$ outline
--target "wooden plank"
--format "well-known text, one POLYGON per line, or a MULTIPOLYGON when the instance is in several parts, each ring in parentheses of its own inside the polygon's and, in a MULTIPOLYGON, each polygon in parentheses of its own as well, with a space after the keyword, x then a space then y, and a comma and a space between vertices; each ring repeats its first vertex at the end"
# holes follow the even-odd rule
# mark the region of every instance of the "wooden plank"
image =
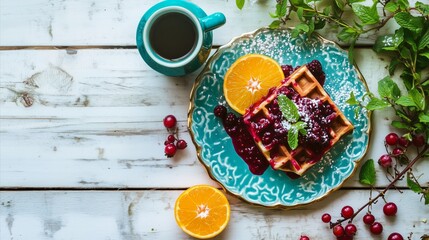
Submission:
MULTIPOLYGON (((196 74, 183 78, 166 78, 147 67, 139 57, 135 49, 114 49, 104 50, 95 49, 91 50, 79 50, 71 54, 65 50, 36 50, 0 51, 0 167, 0 187, 74 187, 89 188, 100 187, 123 188, 131 187, 154 188, 188 187, 195 183, 195 179, 203 183, 216 185, 210 179, 196 157, 195 150, 186 127, 186 120, 189 103, 189 94, 196 74), (180 136, 189 143, 189 147, 172 159, 167 159, 163 153, 163 143, 168 133, 160 122, 168 114, 175 114, 179 120, 180 136), (170 182, 170 175, 174 176, 181 181, 170 182), (26 99, 33 99, 33 104, 26 106, 26 99)), ((357 61, 373 92, 377 87, 376 81, 387 75, 386 63, 369 49, 357 49, 357 61)), ((384 150, 382 140, 387 132, 391 131, 389 114, 375 112, 373 121, 377 123, 373 136, 368 158, 378 159, 384 150)), ((418 176, 429 169, 429 162, 425 161, 415 168, 418 176)), ((384 176, 384 172, 377 168, 379 177, 377 185, 382 186, 388 183, 384 176)), ((355 175, 345 186, 350 187, 361 187, 355 175)), ((427 175, 422 175, 422 182, 427 181, 427 175)))
MULTIPOLYGON (((133 1, 111 0, 101 1, 59 1, 37 0, 27 2, 8 0, 2 0, 0 4, 0 46, 85 46, 89 45, 96 46, 135 46, 135 36, 136 28, 141 17, 151 6, 158 2, 157 0, 133 1)), ((245 7, 241 12, 235 5, 235 1, 222 0, 218 1, 203 0, 193 1, 209 14, 216 12, 224 12, 228 22, 222 27, 214 31, 214 45, 222 45, 228 42, 234 37, 270 24, 273 19, 268 15, 275 10, 276 1, 248 1, 245 7)), ((378 34, 389 32, 396 25, 391 23, 376 34, 372 34, 361 39, 358 44, 368 45, 374 42, 378 34)), ((336 39, 334 30, 320 32, 329 39, 336 39)), ((297 21, 293 21, 288 25, 293 26, 297 21)), ((370 5, 372 1, 367 0, 365 4, 370 5)))
MULTIPOLYGON (((3 192, 0 196, 0 239, 12 239, 101 239, 191 239, 176 224, 174 217, 174 204, 181 191, 117 191, 106 192, 100 191, 53 192, 49 191, 36 192, 28 191, 26 192, 3 192)), ((252 206, 241 201, 232 196, 228 196, 231 207, 231 219, 225 231, 214 239, 231 239, 238 235, 242 239, 299 239, 300 234, 306 234, 312 239, 333 239, 332 231, 328 229, 328 225, 321 222, 320 217, 325 212, 330 213, 334 219, 340 218, 340 209, 346 204, 357 208, 367 201, 370 192, 361 190, 351 191, 342 190, 334 193, 329 197, 319 202, 292 210, 268 209, 252 206)), ((405 237, 412 232, 412 239, 418 239, 429 232, 429 224, 427 220, 429 213, 429 208, 425 207, 416 194, 406 191, 402 194, 395 191, 387 194, 386 199, 395 202, 398 206, 397 217, 386 217, 382 212, 382 201, 374 206, 372 212, 384 226, 384 230, 381 236, 371 235, 368 228, 361 222, 362 213, 354 222, 359 229, 354 240, 373 239, 386 239, 391 232, 400 232, 405 237)))

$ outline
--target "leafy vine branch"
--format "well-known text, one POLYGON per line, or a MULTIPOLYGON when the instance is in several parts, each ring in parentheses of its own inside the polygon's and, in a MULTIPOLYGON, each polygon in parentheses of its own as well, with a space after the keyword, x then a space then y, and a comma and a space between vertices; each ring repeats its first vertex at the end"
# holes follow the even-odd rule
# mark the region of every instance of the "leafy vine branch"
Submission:
MULTIPOLYGON (((383 198, 388 190, 395 186, 395 185, 399 179, 400 181, 404 176, 405 174, 409 172, 414 164, 419 161, 428 150, 429 149, 429 145, 427 143, 422 150, 422 151, 417 154, 412 161, 410 161, 408 165, 400 172, 396 175, 389 185, 385 187, 382 191, 378 193, 378 195, 372 198, 366 203, 354 212, 354 214, 349 218, 345 218, 339 219, 335 222, 331 222, 330 224, 330 228, 332 228, 337 225, 338 225, 347 220, 352 221, 361 211, 375 203, 380 197, 383 198)), ((407 178, 410 179, 410 176, 407 178)))
MULTIPOLYGON (((395 175, 390 185, 365 206, 371 205, 388 190, 408 172, 407 184, 410 189, 422 195, 426 204, 429 204, 429 191, 427 186, 422 186, 412 172, 413 165, 420 161, 429 159, 429 65, 429 5, 418 1, 412 7, 407 0, 372 0, 369 6, 362 4, 363 0, 277 0, 275 11, 270 14, 274 19, 270 26, 272 28, 277 28, 288 23, 293 18, 299 22, 294 27, 291 34, 295 37, 302 33, 309 34, 319 30, 328 28, 337 32, 336 37, 343 42, 349 44, 349 59, 354 62, 354 47, 357 40, 364 34, 379 33, 372 49, 377 53, 392 58, 388 67, 389 75, 378 82, 378 96, 370 92, 361 99, 356 99, 352 92, 347 102, 351 105, 356 105, 356 114, 363 108, 370 111, 392 108, 397 118, 390 123, 401 135, 399 140, 403 144, 391 144, 395 149, 387 154, 380 157, 379 163, 384 167, 391 167, 392 157, 401 161, 401 166, 406 165, 399 172, 395 164, 395 175), (384 35, 379 32, 391 19, 395 21, 399 27, 392 32, 384 35), (420 150, 415 158, 410 162, 407 150, 409 143, 413 144, 420 150), (396 82, 391 77, 397 71, 401 71, 399 76, 405 89, 401 91, 396 82), (384 165, 380 163, 381 160, 390 164, 384 165)), ((367 171, 374 173, 369 175, 375 179, 375 169, 361 167, 361 176, 369 176, 367 171)), ((245 0, 236 0, 237 5, 241 10, 244 6, 245 0)), ((365 184, 373 185, 375 184, 364 177, 360 181, 365 184)))

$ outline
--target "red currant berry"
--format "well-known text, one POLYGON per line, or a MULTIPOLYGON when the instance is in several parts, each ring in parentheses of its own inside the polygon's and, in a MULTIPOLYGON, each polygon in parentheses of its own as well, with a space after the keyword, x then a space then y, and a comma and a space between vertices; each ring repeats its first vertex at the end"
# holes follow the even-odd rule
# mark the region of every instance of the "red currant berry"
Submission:
POLYGON ((368 213, 364 215, 363 218, 363 222, 367 225, 371 225, 375 222, 375 218, 372 214, 368 213))
POLYGON ((171 144, 174 143, 167 140, 164 142, 164 146, 165 145, 171 144))
POLYGON ((164 118, 163 123, 166 128, 174 128, 176 126, 177 120, 175 116, 171 115, 168 115, 164 118))
POLYGON ((337 237, 342 237, 344 234, 344 229, 341 225, 337 225, 333 227, 333 234, 337 237))
POLYGON ((415 145, 413 146, 420 147, 424 146, 425 142, 425 139, 423 135, 415 135, 417 136, 413 136, 412 143, 415 145))
POLYGON ((352 217, 354 213, 354 209, 350 206, 344 206, 341 211, 341 216, 345 218, 346 219, 348 219, 352 217))
POLYGON ((302 235, 301 234, 300 240, 310 240, 310 238, 306 236, 302 235))
POLYGON ((382 233, 383 229, 383 228, 382 224, 378 222, 374 222, 370 227, 371 234, 372 233, 376 235, 378 235, 382 233))
POLYGON ((327 213, 323 214, 321 218, 324 223, 329 223, 331 220, 331 215, 327 213))
POLYGON ((398 144, 401 146, 407 148, 410 142, 410 141, 404 137, 400 137, 398 140, 398 144))
POLYGON ((350 223, 346 225, 345 230, 345 234, 349 236, 351 236, 355 235, 357 231, 357 227, 354 224, 350 223))
POLYGON ((185 149, 187 146, 187 142, 185 140, 181 139, 177 141, 176 145, 178 149, 185 149))
POLYGON ((392 132, 392 133, 387 134, 385 138, 385 140, 387 144, 393 146, 391 145, 396 145, 398 141, 399 137, 397 134, 392 132))
POLYGON ((378 164, 383 167, 386 168, 390 167, 392 164, 392 158, 387 154, 385 154, 381 156, 378 161, 378 164))
POLYGON ((395 148, 394 150, 393 148, 392 154, 395 156, 399 156, 403 154, 404 152, 405 151, 401 148, 395 148))
POLYGON ((168 158, 173 157, 175 154, 177 149, 175 145, 171 143, 166 145, 164 150, 165 154, 168 158))
POLYGON ((392 202, 389 202, 384 205, 383 210, 384 214, 388 216, 392 216, 396 214, 397 212, 397 208, 396 204, 392 202))
POLYGON ((174 143, 176 139, 174 135, 170 134, 169 136, 168 134, 167 141, 169 141, 170 143, 174 143))
POLYGON ((214 112, 215 116, 220 118, 223 119, 225 118, 227 114, 227 110, 225 106, 221 105, 218 105, 214 108, 214 112))
POLYGON ((391 234, 390 234, 388 238, 388 240, 404 240, 403 236, 400 234, 396 232, 395 232, 391 234))

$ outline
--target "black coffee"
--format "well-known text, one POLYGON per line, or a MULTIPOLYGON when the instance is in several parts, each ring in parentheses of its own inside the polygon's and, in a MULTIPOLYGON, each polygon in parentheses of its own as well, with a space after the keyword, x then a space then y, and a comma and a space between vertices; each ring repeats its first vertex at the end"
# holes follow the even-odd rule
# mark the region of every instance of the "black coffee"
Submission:
POLYGON ((181 58, 187 55, 195 47, 197 36, 197 32, 195 27, 190 18, 183 14, 174 12, 167 13, 157 18, 154 22, 149 33, 149 40, 152 48, 157 54, 166 59, 172 60, 181 58))

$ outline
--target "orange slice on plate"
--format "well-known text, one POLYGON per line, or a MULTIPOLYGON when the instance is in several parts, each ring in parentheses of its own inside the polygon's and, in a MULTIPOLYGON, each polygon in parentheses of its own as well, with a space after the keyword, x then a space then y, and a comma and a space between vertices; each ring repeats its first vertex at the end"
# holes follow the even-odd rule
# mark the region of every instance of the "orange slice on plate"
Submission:
POLYGON ((183 231, 192 236, 201 239, 211 238, 222 232, 228 224, 230 217, 230 206, 228 201, 224 194, 219 190, 211 186, 205 185, 198 185, 188 189, 181 194, 176 201, 174 210, 175 214, 176 222, 183 231))
POLYGON ((240 114, 244 114, 247 108, 248 108, 257 101, 267 94, 269 89, 279 85, 284 78, 283 72, 278 62, 267 56, 259 54, 247 54, 236 60, 230 67, 225 75, 223 89, 225 98, 230 107, 240 114))

